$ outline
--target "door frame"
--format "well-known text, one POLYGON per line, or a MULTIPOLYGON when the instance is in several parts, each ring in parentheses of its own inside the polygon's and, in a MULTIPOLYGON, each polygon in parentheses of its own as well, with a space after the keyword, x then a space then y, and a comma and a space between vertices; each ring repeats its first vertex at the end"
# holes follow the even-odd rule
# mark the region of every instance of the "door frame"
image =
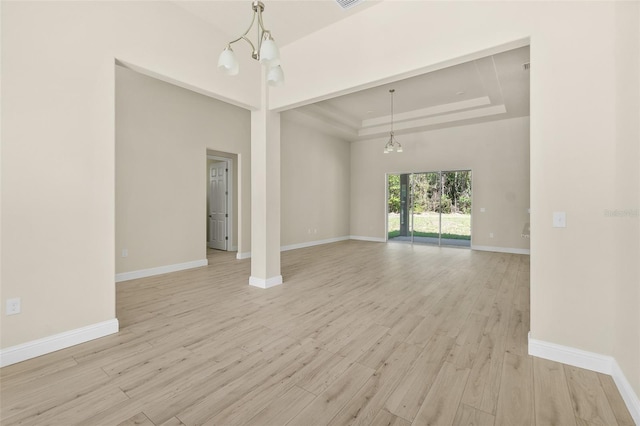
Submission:
MULTIPOLYGON (((226 211, 227 215, 226 219, 226 233, 228 237, 226 247, 226 251, 233 251, 237 250, 233 236, 233 213, 234 197, 233 160, 230 158, 206 154, 207 164, 208 166, 208 160, 213 160, 227 163, 226 164, 227 174, 227 194, 226 211)), ((208 202, 209 198, 210 187, 209 189, 209 183, 207 184, 206 195, 208 202)), ((205 238, 205 244, 208 249, 208 240, 209 236, 207 231, 205 238)), ((207 216, 207 227, 208 229, 209 212, 207 207, 206 218, 207 216)), ((207 183, 210 178, 209 172, 209 168, 207 165, 207 183)))

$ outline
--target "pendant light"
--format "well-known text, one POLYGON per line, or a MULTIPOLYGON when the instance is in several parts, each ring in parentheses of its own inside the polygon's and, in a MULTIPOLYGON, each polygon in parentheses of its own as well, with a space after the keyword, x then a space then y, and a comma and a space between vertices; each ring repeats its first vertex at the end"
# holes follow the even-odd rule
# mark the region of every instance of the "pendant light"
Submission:
POLYGON ((385 154, 396 151, 396 152, 400 153, 404 152, 403 151, 402 145, 395 139, 393 127, 394 119, 394 103, 393 101, 395 89, 390 89, 389 91, 391 99, 391 119, 390 134, 389 139, 384 148, 383 154, 385 154))
POLYGON ((239 74, 239 64, 231 45, 241 40, 245 41, 251 46, 252 52, 252 58, 260 61, 260 63, 268 67, 267 74, 267 80, 270 85, 275 86, 281 86, 284 82, 284 74, 280 65, 280 61, 279 50, 269 30, 265 29, 263 22, 262 15, 264 8, 264 4, 259 1, 253 1, 252 5, 253 15, 251 23, 246 31, 238 38, 229 42, 219 57, 218 64, 218 68, 227 74, 233 76, 239 74), (258 39, 255 45, 247 36, 256 21, 256 16, 258 24, 257 30, 258 34, 258 39))

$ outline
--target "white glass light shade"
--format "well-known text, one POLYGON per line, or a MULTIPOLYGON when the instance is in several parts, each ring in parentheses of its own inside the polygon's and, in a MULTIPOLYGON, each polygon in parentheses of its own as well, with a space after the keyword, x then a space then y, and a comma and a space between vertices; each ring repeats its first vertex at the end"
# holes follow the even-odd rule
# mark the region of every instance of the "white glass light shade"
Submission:
POLYGON ((232 49, 230 47, 226 47, 222 52, 219 57, 218 63, 218 67, 224 71, 229 75, 237 75, 239 72, 239 64, 232 49))
POLYGON ((263 41, 259 52, 260 58, 260 62, 264 64, 268 64, 272 66, 279 65, 280 62, 279 57, 279 50, 273 39, 269 38, 269 39, 263 41))
POLYGON ((276 65, 278 66, 271 67, 268 72, 267 77, 268 84, 272 86, 280 86, 284 84, 284 74, 282 69, 280 65, 276 65))
POLYGON ((399 144, 398 143, 398 147, 396 151, 396 152, 401 153, 403 152, 403 149, 401 145, 399 144))

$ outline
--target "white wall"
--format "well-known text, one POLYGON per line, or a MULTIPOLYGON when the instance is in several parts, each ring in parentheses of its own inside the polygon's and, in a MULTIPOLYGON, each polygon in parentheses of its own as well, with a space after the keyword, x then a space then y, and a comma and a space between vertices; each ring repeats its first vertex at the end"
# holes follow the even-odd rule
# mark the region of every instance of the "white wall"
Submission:
MULTIPOLYGON (((638 324, 638 305, 628 307, 622 298, 637 300, 638 250, 636 224, 631 225, 629 239, 616 235, 614 222, 603 215, 603 206, 627 205, 638 209, 638 199, 617 197, 615 188, 625 178, 616 173, 617 141, 634 159, 638 143, 636 118, 618 121, 618 106, 636 101, 623 101, 625 86, 634 97, 640 73, 624 69, 638 57, 637 21, 623 24, 631 16, 638 16, 638 2, 392 2, 382 3, 282 48, 282 56, 289 58, 305 58, 287 63, 287 85, 272 96, 272 107, 282 109, 404 77, 465 60, 477 52, 530 37, 531 49, 531 332, 533 338, 618 358, 636 394, 640 396, 640 386, 637 326, 617 337, 613 330, 621 324, 638 324), (551 228, 553 211, 566 211, 567 229, 551 228), (621 245, 626 255, 618 256, 621 245), (306 52, 323 52, 311 56, 306 52)), ((632 176, 628 184, 632 193, 640 192, 639 181, 632 176)), ((621 160, 629 170, 633 160, 621 160)))
POLYGON ((353 195, 351 209, 351 235, 385 239, 386 206, 385 202, 386 180, 385 174, 447 170, 472 170, 472 245, 522 250, 529 250, 529 240, 521 237, 523 227, 529 220, 529 117, 517 118, 409 134, 397 135, 404 148, 404 153, 383 154, 383 149, 386 139, 369 140, 352 143, 351 162, 351 191, 353 195), (494 233, 494 238, 490 238, 489 233, 494 233), (482 206, 486 212, 479 212, 482 206))
POLYGON ((250 247, 250 187, 250 112, 121 67, 116 69, 116 273, 122 273, 206 259, 206 239, 207 149, 238 154, 244 184, 240 191, 239 209, 235 209, 234 224, 240 222, 244 239, 239 246, 250 247), (128 248, 128 258, 121 257, 122 248, 128 248))
POLYGON ((288 246, 349 236, 350 210, 350 143, 321 132, 297 121, 291 114, 284 112, 281 117, 281 246, 288 246))
POLYGON ((257 64, 243 64, 243 72, 233 80, 216 72, 217 54, 226 42, 225 37, 169 2, 20 2, 2 1, 2 8, 2 216, 2 302, 1 347, 5 348, 59 333, 115 319, 115 227, 114 157, 115 139, 115 58, 131 63, 244 105, 257 105, 259 98, 257 64), (4 317, 4 298, 22 297, 22 314, 4 317))

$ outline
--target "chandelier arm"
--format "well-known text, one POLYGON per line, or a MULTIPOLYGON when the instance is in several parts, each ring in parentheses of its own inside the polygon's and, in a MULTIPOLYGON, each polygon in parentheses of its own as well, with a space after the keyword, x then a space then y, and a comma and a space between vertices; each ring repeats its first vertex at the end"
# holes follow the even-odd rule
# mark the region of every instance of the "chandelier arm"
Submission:
POLYGON ((265 28, 262 17, 262 11, 258 12, 258 23, 261 29, 262 29, 263 35, 266 34, 271 35, 271 32, 265 28))
POLYGON ((240 36, 227 44, 231 45, 243 39, 248 42, 252 47, 253 49, 253 43, 251 43, 247 37, 246 37, 249 32, 253 26, 254 24, 257 12, 255 10, 253 13, 252 20, 249 26, 245 32, 240 36))
POLYGON ((252 52, 252 54, 256 54, 254 53, 257 52, 257 51, 254 45, 251 41, 250 39, 245 36, 244 36, 240 38, 244 40, 251 46, 252 52))
POLYGON ((258 24, 256 27, 257 45, 257 49, 254 49, 254 56, 253 54, 254 59, 260 60, 259 59, 259 54, 261 49, 263 32, 264 32, 262 25, 262 9, 258 8, 256 12, 256 13, 258 17, 258 24))

